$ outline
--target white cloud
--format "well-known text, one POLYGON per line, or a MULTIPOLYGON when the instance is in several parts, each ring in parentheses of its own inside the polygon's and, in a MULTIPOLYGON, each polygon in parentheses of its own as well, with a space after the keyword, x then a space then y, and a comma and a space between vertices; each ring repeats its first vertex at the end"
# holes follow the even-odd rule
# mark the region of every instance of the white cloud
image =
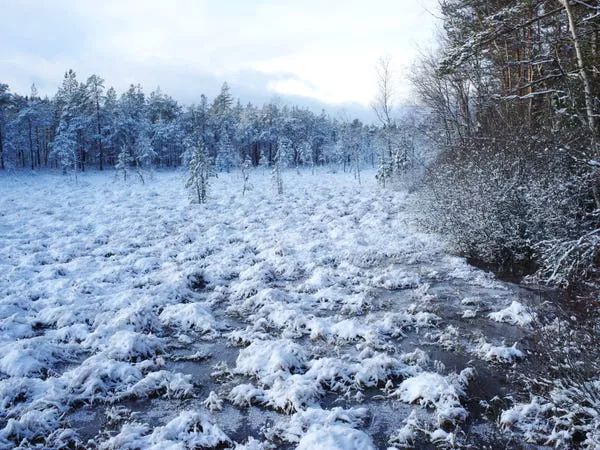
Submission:
MULTIPOLYGON (((301 96, 332 104, 358 103, 367 106, 373 96, 375 83, 374 66, 380 55, 389 54, 398 68, 398 91, 404 96, 406 89, 400 74, 414 56, 417 43, 426 41, 431 34, 433 20, 417 0, 332 1, 325 3, 320 1, 260 0, 250 2, 243 0, 207 1, 185 0, 169 1, 137 1, 109 0, 101 2, 68 0, 44 3, 25 0, 4 5, 5 25, 0 30, 0 73, 16 92, 27 92, 32 82, 36 82, 44 93, 52 94, 60 82, 65 69, 74 68, 82 79, 93 73, 99 74, 121 91, 131 82, 139 82, 149 90, 160 84, 164 91, 188 103, 194 92, 214 95, 216 86, 226 80, 232 82, 234 93, 243 92, 263 98, 276 94, 301 96)), ((424 4, 432 4, 435 0, 425 0, 424 4)))

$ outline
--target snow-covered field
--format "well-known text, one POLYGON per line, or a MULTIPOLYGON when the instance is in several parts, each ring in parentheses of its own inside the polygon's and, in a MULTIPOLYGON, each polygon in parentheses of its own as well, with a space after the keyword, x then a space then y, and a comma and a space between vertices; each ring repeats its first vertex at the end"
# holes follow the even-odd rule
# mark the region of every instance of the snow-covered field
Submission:
POLYGON ((207 205, 191 204, 184 189, 184 176, 179 172, 157 173, 145 184, 116 182, 112 174, 81 174, 77 181, 55 174, 4 176, 0 179, 0 448, 81 446, 87 448, 235 448, 361 449, 411 446, 431 442, 443 446, 486 439, 485 404, 508 386, 495 386, 489 375, 517 367, 528 358, 526 342, 534 316, 524 292, 494 279, 446 252, 441 238, 417 232, 407 211, 407 195, 379 188, 369 173, 360 185, 348 174, 285 172, 285 195, 274 195, 268 172, 256 171, 250 178, 254 188, 243 196, 239 174, 222 174, 215 180, 207 205))

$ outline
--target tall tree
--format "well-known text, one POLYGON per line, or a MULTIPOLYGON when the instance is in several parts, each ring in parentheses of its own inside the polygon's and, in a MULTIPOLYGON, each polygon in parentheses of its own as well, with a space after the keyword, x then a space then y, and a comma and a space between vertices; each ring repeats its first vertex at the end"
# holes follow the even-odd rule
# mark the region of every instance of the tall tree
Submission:
POLYGON ((104 170, 104 161, 105 157, 104 152, 104 146, 102 132, 102 127, 101 106, 103 101, 104 83, 104 79, 96 75, 92 75, 87 79, 86 86, 87 94, 89 99, 92 103, 93 107, 95 127, 95 131, 94 138, 96 145, 99 168, 100 170, 104 170))

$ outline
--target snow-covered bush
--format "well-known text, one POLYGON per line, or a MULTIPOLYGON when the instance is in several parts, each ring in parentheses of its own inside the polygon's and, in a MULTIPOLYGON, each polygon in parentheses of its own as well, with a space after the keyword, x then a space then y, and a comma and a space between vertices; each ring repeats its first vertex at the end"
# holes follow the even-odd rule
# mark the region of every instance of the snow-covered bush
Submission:
POLYGON ((500 270, 517 274, 531 274, 537 269, 537 279, 564 285, 576 279, 590 278, 597 275, 598 238, 597 229, 598 220, 594 211, 592 180, 586 168, 569 160, 565 152, 551 142, 538 142, 526 136, 510 135, 511 143, 501 140, 480 141, 475 139, 463 143, 443 152, 429 168, 425 186, 420 196, 420 206, 425 225, 446 235, 457 252, 468 257, 494 265, 500 270))

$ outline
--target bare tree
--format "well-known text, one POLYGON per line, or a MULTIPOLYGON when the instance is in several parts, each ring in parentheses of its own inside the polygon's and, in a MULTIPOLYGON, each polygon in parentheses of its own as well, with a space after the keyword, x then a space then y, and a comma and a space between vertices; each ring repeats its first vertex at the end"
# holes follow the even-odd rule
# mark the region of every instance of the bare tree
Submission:
POLYGON ((377 92, 372 104, 372 107, 383 128, 386 138, 386 144, 388 152, 388 157, 391 159, 393 155, 391 131, 394 125, 392 117, 394 94, 392 83, 392 76, 390 68, 391 57, 387 56, 381 58, 376 65, 377 83, 377 92))

